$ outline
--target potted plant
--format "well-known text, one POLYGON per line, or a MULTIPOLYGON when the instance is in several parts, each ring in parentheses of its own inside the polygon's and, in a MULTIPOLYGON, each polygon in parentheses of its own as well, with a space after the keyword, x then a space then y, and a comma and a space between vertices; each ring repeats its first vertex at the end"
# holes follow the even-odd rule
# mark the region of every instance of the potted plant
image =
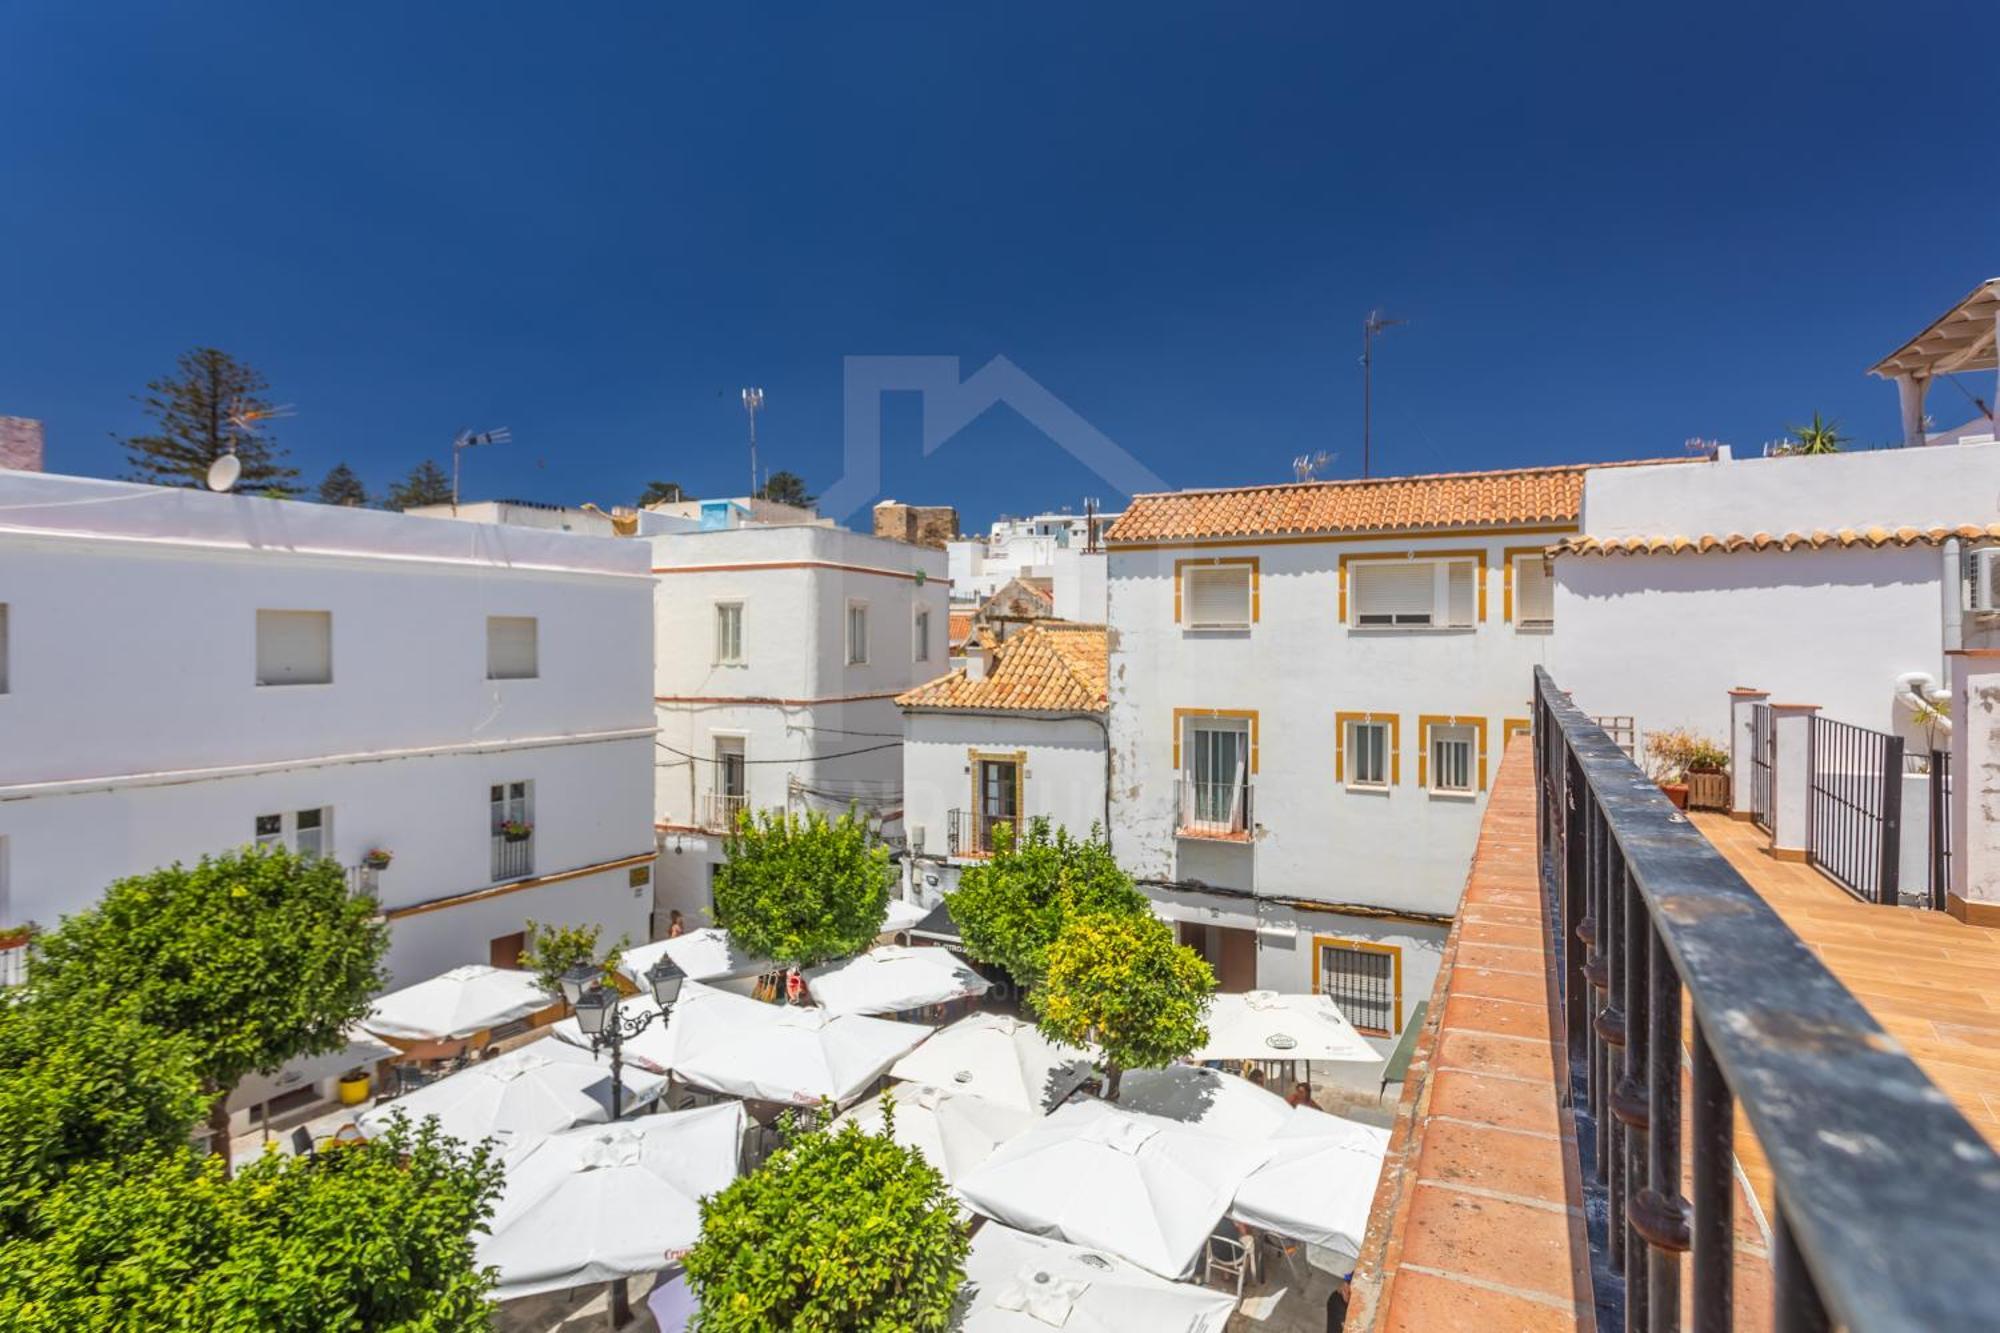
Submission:
POLYGON ((365 1068, 356 1067, 341 1075, 337 1084, 338 1099, 342 1105, 350 1106, 359 1105, 368 1099, 370 1088, 370 1078, 365 1068))
POLYGON ((390 850, 382 848, 370 848, 363 857, 363 864, 369 868, 378 871, 387 869, 390 865, 394 856, 390 850))
POLYGON ((1645 745, 1648 772, 1678 809, 1687 809, 1691 804, 1700 808, 1726 808, 1728 804, 1727 768, 1729 753, 1717 742, 1689 729, 1677 728, 1647 734, 1645 745))
POLYGON ((500 830, 504 839, 512 844, 528 840, 532 834, 533 826, 529 823, 517 820, 508 820, 502 823, 500 830))

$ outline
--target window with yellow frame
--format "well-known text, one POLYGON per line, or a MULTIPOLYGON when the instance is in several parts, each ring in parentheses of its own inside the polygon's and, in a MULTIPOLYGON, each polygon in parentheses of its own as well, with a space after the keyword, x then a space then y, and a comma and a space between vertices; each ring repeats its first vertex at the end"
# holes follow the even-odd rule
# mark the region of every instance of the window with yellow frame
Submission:
POLYGON ((1352 789, 1385 791, 1400 783, 1400 717, 1394 713, 1338 712, 1336 716, 1336 780, 1352 789))
POLYGON ((1418 785, 1438 796, 1471 796, 1486 789, 1488 757, 1488 721, 1485 717, 1456 715, 1420 715, 1419 721, 1418 785))
POLYGON ((1386 1038, 1398 1035, 1403 1025, 1402 949, 1397 945, 1316 934, 1313 940, 1313 986, 1315 993, 1327 995, 1360 1033, 1386 1038))

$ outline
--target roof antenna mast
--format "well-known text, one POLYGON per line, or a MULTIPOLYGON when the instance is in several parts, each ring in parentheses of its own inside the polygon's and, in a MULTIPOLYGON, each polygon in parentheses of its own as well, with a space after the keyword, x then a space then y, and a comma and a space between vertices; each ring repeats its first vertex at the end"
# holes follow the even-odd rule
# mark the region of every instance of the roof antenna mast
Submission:
POLYGON ((758 477, 755 424, 757 414, 764 402, 764 390, 756 387, 748 387, 741 390, 741 397, 749 419, 749 448, 751 483, 750 498, 756 498, 758 490, 758 477))
POLYGON ((1372 343, 1374 338, 1389 328, 1407 323, 1402 319, 1386 317, 1379 307, 1369 313, 1364 322, 1364 350, 1361 362, 1364 374, 1364 444, 1362 478, 1371 476, 1372 422, 1372 343))
POLYGON ((452 478, 452 514, 457 516, 460 496, 461 455, 466 449, 483 446, 511 442, 511 432, 506 426, 481 432, 463 430, 455 437, 452 447, 453 473, 452 478))

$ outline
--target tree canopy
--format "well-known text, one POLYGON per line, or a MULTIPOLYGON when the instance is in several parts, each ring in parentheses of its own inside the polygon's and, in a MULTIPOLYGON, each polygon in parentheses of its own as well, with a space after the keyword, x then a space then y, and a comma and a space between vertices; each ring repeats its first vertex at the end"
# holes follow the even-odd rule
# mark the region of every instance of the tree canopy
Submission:
POLYGON ((453 497, 450 478, 435 461, 427 459, 413 468, 405 479, 391 484, 385 504, 388 509, 399 511, 424 506, 450 503, 453 497))
POLYGON ((319 484, 317 491, 317 500, 323 504, 350 507, 365 507, 369 502, 365 488, 357 474, 352 471, 345 462, 339 462, 331 469, 319 484))
POLYGON ((1031 818, 1024 837, 996 827, 995 849, 989 860, 966 868, 950 901, 951 915, 972 958, 1004 967, 1022 987, 1037 985, 1046 969, 1046 952, 1071 917, 1107 913, 1148 914, 1147 900, 1113 858, 1100 828, 1093 826, 1087 838, 1073 838, 1065 828, 1052 832, 1048 818, 1031 818))
POLYGON ((614 972, 629 941, 623 937, 600 956, 598 949, 602 928, 598 925, 548 925, 531 920, 526 923, 530 942, 518 959, 519 966, 534 973, 539 984, 552 995, 560 997, 560 981, 564 973, 579 963, 594 964, 606 977, 614 972))
POLYGON ((637 500, 637 506, 642 508, 659 503, 676 503, 695 500, 699 498, 686 491, 676 482, 654 480, 649 482, 637 500))
POLYGON ((1177 943, 1170 927, 1148 913, 1080 916, 1069 920, 1048 952, 1046 977, 1030 996, 1042 1033, 1053 1041, 1074 1046, 1098 1045, 1105 1054, 1108 1097, 1115 1100, 1124 1069, 1162 1067, 1200 1048, 1208 1039, 1204 1012, 1217 980, 1208 964, 1192 950, 1177 943))
POLYGON ((811 508, 818 498, 807 491, 804 480, 796 474, 782 469, 770 474, 755 498, 802 508, 811 508))
POLYGON ((754 956, 802 967, 860 953, 882 932, 892 877, 887 849, 871 837, 865 823, 852 811, 832 820, 816 812, 800 815, 785 811, 743 812, 725 844, 727 860, 717 869, 714 886, 714 916, 739 948, 754 956))
POLYGON ((179 356, 176 374, 149 382, 145 395, 135 397, 155 423, 151 433, 122 438, 133 480, 162 486, 204 487, 210 464, 233 451, 241 464, 238 489, 282 496, 296 493, 297 471, 282 464, 286 451, 257 423, 269 420, 274 408, 265 396, 268 384, 260 373, 217 348, 199 346, 179 356))
POLYGON ((851 1122, 834 1131, 824 1124, 795 1136, 760 1168, 701 1203, 702 1237, 685 1259, 686 1272, 701 1301, 697 1327, 707 1333, 762 1333, 776 1329, 812 1331, 878 1330, 882 1333, 947 1329, 970 1243, 944 1178, 919 1152, 893 1141, 893 1102, 880 1134, 868 1134, 851 1122))

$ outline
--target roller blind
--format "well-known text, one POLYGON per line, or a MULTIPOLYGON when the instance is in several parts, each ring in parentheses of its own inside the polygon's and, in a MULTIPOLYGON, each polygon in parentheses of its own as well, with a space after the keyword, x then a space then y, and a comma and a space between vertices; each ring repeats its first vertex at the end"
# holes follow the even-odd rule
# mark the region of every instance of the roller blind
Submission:
POLYGON ((1250 569, 1246 566, 1187 569, 1184 579, 1184 622, 1191 626, 1244 626, 1250 624, 1250 569))
POLYGON ((257 636, 256 680, 262 686, 331 683, 331 614, 325 611, 258 610, 256 626, 257 636))
POLYGON ((1517 560, 1515 586, 1515 614, 1517 623, 1523 625, 1551 625, 1553 621, 1553 580, 1547 572, 1544 559, 1538 555, 1517 560))
POLYGON ((1372 561, 1356 564, 1352 570, 1353 622, 1358 625, 1424 625, 1432 623, 1434 595, 1434 565, 1429 562, 1372 561))
POLYGON ((497 616, 487 618, 487 674, 489 679, 529 679, 538 676, 537 618, 497 616))
POLYGON ((1476 568, 1471 562, 1451 562, 1446 568, 1448 591, 1446 624, 1453 626, 1470 626, 1475 623, 1476 605, 1476 568))

